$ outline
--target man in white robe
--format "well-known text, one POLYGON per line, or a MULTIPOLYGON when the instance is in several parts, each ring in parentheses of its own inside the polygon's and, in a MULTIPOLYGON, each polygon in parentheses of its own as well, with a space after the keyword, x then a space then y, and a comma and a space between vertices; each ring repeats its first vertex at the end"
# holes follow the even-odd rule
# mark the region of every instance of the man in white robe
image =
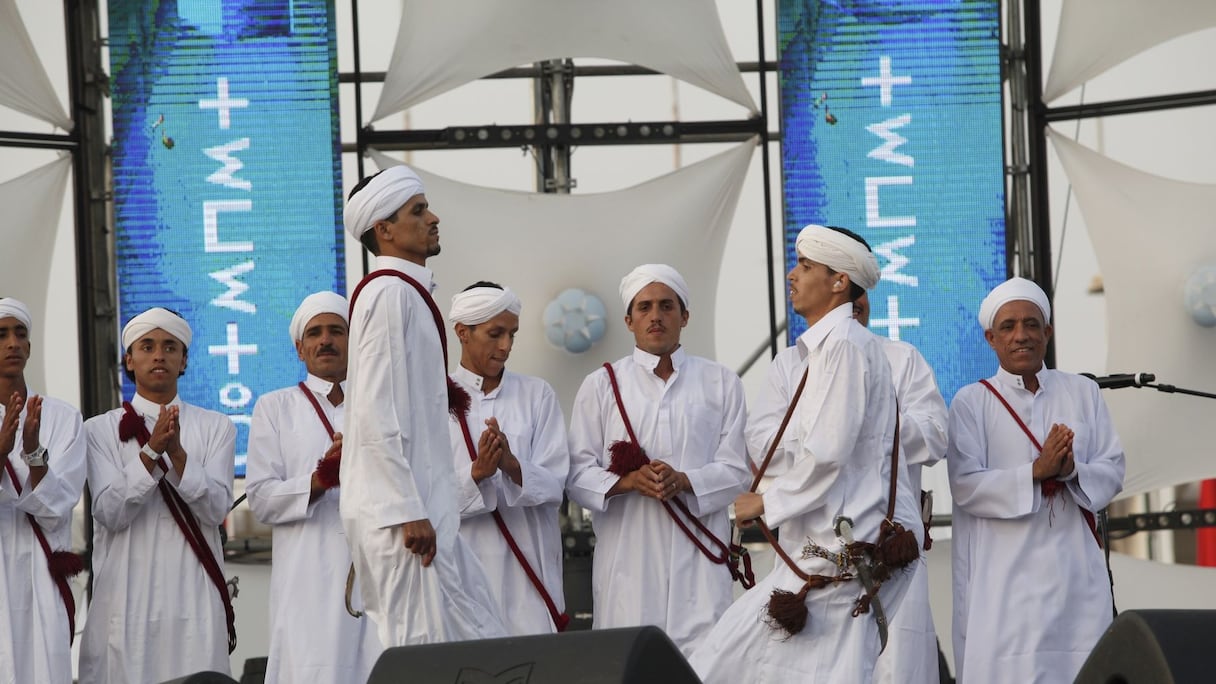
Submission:
MULTIPOLYGON (((946 456, 948 411, 937 385, 933 370, 917 349, 909 343, 880 337, 891 369, 900 411, 900 460, 907 466, 910 491, 919 495, 922 484, 922 469, 934 465, 946 456)), ((935 684, 940 681, 937 638, 930 603, 927 562, 923 556, 916 560, 906 593, 897 612, 891 617, 889 642, 876 664, 874 680, 884 684, 935 684)), ((854 301, 854 315, 861 325, 868 327, 870 314, 868 294, 854 301)))
POLYGON ((1112 618, 1112 593, 1104 556, 1092 526, 1093 518, 1123 488, 1124 454, 1097 385, 1085 377, 1046 368, 1043 363, 1050 334, 1050 305, 1044 291, 1031 281, 1015 277, 994 289, 982 303, 978 317, 1000 366, 992 378, 961 388, 951 403, 947 463, 953 499, 953 646, 959 682, 1071 682, 1112 618), (1019 419, 1039 445, 1018 424, 1019 419))
POLYGON ((506 366, 519 325, 520 299, 509 289, 481 281, 453 297, 449 316, 461 345, 460 365, 450 375, 472 397, 467 417, 468 441, 460 421, 453 416, 449 423, 454 468, 457 475, 461 513, 460 535, 476 553, 485 567, 489 588, 510 636, 554 633, 559 622, 565 625, 562 566, 563 549, 558 514, 570 462, 564 418, 554 390, 544 379, 507 372, 506 366), (541 585, 536 587, 509 544, 513 543, 541 585), (500 529, 496 513, 510 535, 511 543, 500 529))
MULTIPOLYGON (((791 307, 806 318, 809 326, 794 345, 775 357, 752 420, 772 428, 764 436, 751 429, 754 461, 762 461, 805 372, 807 381, 773 459, 784 465, 762 495, 747 491, 735 500, 736 520, 762 519, 770 528, 779 528, 780 546, 804 575, 837 576, 837 564, 821 556, 842 553, 845 545, 834 530, 837 516, 850 517, 856 541, 875 542, 888 509, 892 448, 896 423, 896 399, 889 365, 880 339, 853 319, 852 301, 877 284, 880 274, 876 259, 860 237, 812 224, 803 229, 796 242, 798 261, 787 276, 791 307)), ((779 558, 772 572, 732 605, 689 660, 704 682, 870 682, 881 644, 874 609, 853 617, 854 606, 864 589, 858 581, 837 582, 806 592, 806 626, 793 635, 770 623, 765 610, 774 589, 797 594, 805 582, 779 558)), ((918 508, 901 458, 894 519, 917 536, 921 535, 918 508)), ((897 612, 911 575, 897 570, 877 592, 888 617, 897 612)))
POLYGON ((0 301, 0 682, 46 682, 50 684, 69 684, 72 680, 70 616, 75 604, 65 600, 61 587, 68 588, 66 574, 57 561, 51 564, 34 528, 35 523, 53 552, 67 553, 70 548, 72 511, 80 496, 85 478, 85 442, 80 413, 64 402, 30 393, 23 374, 31 354, 32 319, 28 308, 18 300, 3 297, 0 301))
POLYGON ((655 625, 662 628, 686 656, 693 650, 731 602, 733 580, 728 566, 712 562, 674 522, 670 509, 706 549, 720 558, 726 555, 719 544, 730 544, 730 526, 727 507, 746 486, 748 476, 744 438, 746 407, 742 383, 733 371, 715 362, 686 353, 680 335, 688 320, 689 292, 684 279, 671 266, 650 264, 638 267, 623 279, 620 288, 626 323, 636 340, 634 352, 612 364, 631 431, 623 418, 608 372, 603 367, 588 375, 576 395, 570 426, 571 474, 566 488, 571 499, 591 511, 596 543, 593 561, 593 628, 655 625), (650 460, 646 465, 622 475, 612 464, 613 443, 631 440, 631 432, 650 460), (710 539, 677 505, 681 503, 713 535, 710 539))
POLYGON ((137 390, 128 404, 87 420, 84 426, 88 441, 88 476, 94 520, 93 593, 81 644, 80 681, 92 684, 153 684, 202 671, 229 672, 230 635, 226 586, 216 586, 223 581, 223 553, 218 529, 232 503, 236 429, 228 416, 186 403, 178 395, 178 377, 186 372, 192 333, 186 321, 171 311, 155 307, 131 319, 123 329, 124 365, 137 390), (195 521, 205 543, 196 550, 192 547, 174 511, 168 501, 180 501, 195 521), (198 552, 208 554, 219 571, 219 582, 206 568, 198 552), (141 426, 150 434, 141 448, 141 426))
POLYGON ((351 295, 346 425, 341 462, 340 512, 361 590, 365 611, 375 624, 383 647, 505 636, 479 562, 458 536, 457 485, 448 433, 448 387, 446 365, 446 334, 441 316, 431 296, 434 286, 427 259, 439 253, 438 217, 431 211, 420 179, 406 166, 394 166, 360 183, 351 193, 344 215, 347 230, 375 255, 375 271, 363 280, 351 295))
POLYGON ((370 620, 352 617, 345 608, 345 586, 351 559, 339 515, 338 471, 344 422, 344 387, 347 369, 348 302, 334 292, 317 292, 304 299, 291 319, 290 334, 308 374, 302 383, 265 394, 256 403, 250 428, 246 482, 249 504, 257 520, 272 526, 273 560, 270 582, 270 645, 265 680, 282 684, 343 684, 366 681, 382 649, 370 620))

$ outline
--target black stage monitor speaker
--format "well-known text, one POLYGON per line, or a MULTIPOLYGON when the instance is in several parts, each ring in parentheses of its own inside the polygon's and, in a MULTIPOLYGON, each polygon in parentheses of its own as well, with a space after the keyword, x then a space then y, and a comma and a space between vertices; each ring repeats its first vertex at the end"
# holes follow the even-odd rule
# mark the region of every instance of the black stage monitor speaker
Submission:
POLYGON ((1102 636, 1077 676, 1075 684, 1175 684, 1208 683, 1216 681, 1216 610, 1135 610, 1121 613, 1102 636))
POLYGON ((371 674, 367 684, 568 684, 572 682, 587 684, 700 684, 699 680, 678 649, 660 628, 649 626, 637 628, 568 632, 560 634, 483 640, 391 648, 382 653, 371 674))
POLYGON ((239 684, 236 680, 227 675, 212 671, 205 671, 163 682, 162 684, 239 684))

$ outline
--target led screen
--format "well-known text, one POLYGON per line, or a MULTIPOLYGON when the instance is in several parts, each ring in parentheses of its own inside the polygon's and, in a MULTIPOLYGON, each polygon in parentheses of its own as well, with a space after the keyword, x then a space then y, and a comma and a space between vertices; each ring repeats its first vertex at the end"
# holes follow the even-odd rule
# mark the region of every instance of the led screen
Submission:
MULTIPOLYGON (((178 387, 182 399, 229 415, 238 428, 237 475, 243 475, 249 421, 255 401, 265 392, 296 383, 305 374, 287 330, 295 308, 306 295, 323 289, 344 292, 335 36, 332 4, 319 0, 110 0, 109 13, 114 132, 113 175, 120 321, 159 305, 180 312, 194 329, 187 370, 178 387)), ((124 397, 134 394, 133 384, 124 378, 124 397)))
MULTIPOLYGON (((876 251, 883 274, 879 286, 870 292, 872 331, 916 345, 934 368, 947 401, 961 386, 990 375, 997 366, 974 317, 986 292, 1006 277, 1002 129, 998 3, 877 0, 845 3, 783 0, 780 4, 779 33, 786 269, 795 263, 795 237, 806 223, 842 226, 860 233, 876 251)), ((806 329, 805 319, 788 309, 790 344, 806 329)))

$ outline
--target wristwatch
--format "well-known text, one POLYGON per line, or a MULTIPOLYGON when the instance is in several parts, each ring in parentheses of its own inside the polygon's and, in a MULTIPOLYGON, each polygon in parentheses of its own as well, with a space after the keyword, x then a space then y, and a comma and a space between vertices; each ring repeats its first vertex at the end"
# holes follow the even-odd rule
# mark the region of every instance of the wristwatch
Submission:
POLYGON ((149 444, 145 444, 141 449, 141 453, 154 463, 160 460, 161 454, 157 453, 149 444))
POLYGON ((42 467, 47 465, 47 450, 44 446, 40 445, 32 452, 27 454, 23 454, 23 458, 28 467, 42 467))

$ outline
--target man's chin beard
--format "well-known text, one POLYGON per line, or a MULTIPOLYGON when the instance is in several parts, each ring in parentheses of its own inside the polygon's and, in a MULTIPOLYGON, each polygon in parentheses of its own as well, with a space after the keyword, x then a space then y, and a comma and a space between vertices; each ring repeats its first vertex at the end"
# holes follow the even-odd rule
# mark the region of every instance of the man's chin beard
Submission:
POLYGON ((435 256, 440 254, 442 247, 438 244, 428 250, 428 256, 435 256))

